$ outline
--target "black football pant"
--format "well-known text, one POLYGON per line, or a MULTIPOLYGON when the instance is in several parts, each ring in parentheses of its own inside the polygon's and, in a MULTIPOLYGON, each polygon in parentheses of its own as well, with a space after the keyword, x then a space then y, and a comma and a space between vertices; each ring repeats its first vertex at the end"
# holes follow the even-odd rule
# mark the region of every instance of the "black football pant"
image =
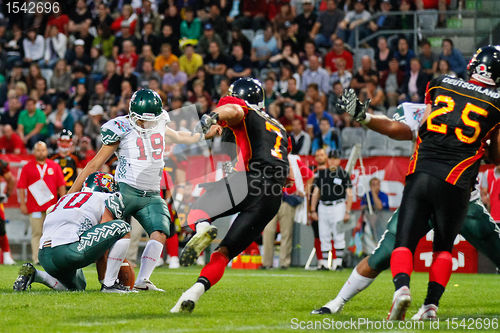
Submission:
POLYGON ((426 173, 418 172, 407 177, 400 208, 396 235, 395 248, 402 247, 409 248, 413 254, 420 240, 433 226, 434 230, 433 252, 445 251, 452 252, 453 242, 460 230, 466 216, 467 212, 470 195, 470 190, 466 190, 450 184, 438 178, 426 173), (432 225, 431 227, 428 222, 430 218, 432 225))
MULTIPOLYGON (((234 190, 228 195, 228 185, 224 179, 214 183, 205 185, 206 192, 193 204, 192 209, 202 210, 207 213, 212 221, 225 216, 229 216, 238 213, 238 215, 232 224, 219 246, 228 248, 230 260, 243 251, 254 241, 259 237, 265 227, 277 213, 281 204, 283 183, 272 178, 256 175, 245 175, 248 187, 243 191, 239 190, 237 195, 234 190), (231 208, 221 212, 220 208, 225 206, 221 201, 232 201, 231 208), (247 193, 241 201, 235 198, 242 195, 242 193, 247 193)), ((234 184, 239 183, 233 179, 230 187, 235 188, 234 184)))

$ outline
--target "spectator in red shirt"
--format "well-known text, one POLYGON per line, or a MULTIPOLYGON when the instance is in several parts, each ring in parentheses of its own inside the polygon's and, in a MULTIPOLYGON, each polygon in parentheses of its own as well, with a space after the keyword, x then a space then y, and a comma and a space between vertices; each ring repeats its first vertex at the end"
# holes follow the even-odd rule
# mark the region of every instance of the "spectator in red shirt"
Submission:
POLYGON ((303 118, 295 113, 295 108, 293 104, 285 104, 284 108, 284 112, 283 116, 279 118, 279 122, 283 125, 287 132, 287 133, 291 133, 293 120, 297 119, 300 120, 303 130, 305 127, 305 122, 303 118))
POLYGON ((133 35, 135 31, 135 27, 137 22, 137 15, 135 14, 132 6, 128 4, 127 4, 122 7, 122 15, 117 18, 112 24, 111 26, 111 30, 115 33, 119 31, 122 26, 122 22, 128 23, 129 30, 131 35, 133 35))
POLYGON ((250 29, 257 30, 264 29, 266 22, 266 17, 267 13, 268 5, 266 0, 245 0, 240 8, 243 15, 234 22, 236 27, 242 30, 245 29, 250 29))
POLYGON ((85 167, 89 161, 93 159, 93 158, 96 154, 95 150, 93 148, 91 140, 88 136, 83 136, 80 140, 77 147, 78 151, 78 156, 80 160, 80 163, 79 168, 85 168, 85 167))
POLYGON ((123 66, 127 63, 128 63, 135 69, 138 59, 138 55, 135 53, 134 48, 132 41, 128 40, 124 40, 122 45, 123 53, 119 55, 118 56, 116 62, 117 65, 120 70, 120 73, 124 74, 123 73, 123 66))
POLYGON ((54 13, 48 20, 45 32, 45 36, 49 35, 50 28, 51 26, 55 26, 58 28, 58 32, 68 35, 68 29, 69 19, 68 15, 62 13, 61 9, 60 11, 54 13))
POLYGON ((343 58, 346 62, 346 70, 347 70, 352 72, 353 66, 353 57, 351 53, 344 48, 344 43, 342 39, 336 38, 334 41, 332 50, 325 55, 324 62, 324 67, 328 70, 330 74, 337 71, 336 59, 343 58))
POLYGON ((35 144, 33 153, 35 158, 23 167, 17 184, 20 207, 22 213, 29 216, 32 232, 31 249, 32 247, 32 259, 34 264, 38 264, 38 255, 39 243, 42 232, 43 222, 46 216, 46 212, 49 207, 57 203, 58 197, 66 194, 64 176, 59 165, 51 160, 47 159, 48 154, 47 145, 40 141, 35 144))
POLYGON ((26 149, 24 143, 20 137, 13 129, 11 125, 5 125, 3 128, 3 134, 0 138, 0 151, 5 154, 26 154, 26 149))

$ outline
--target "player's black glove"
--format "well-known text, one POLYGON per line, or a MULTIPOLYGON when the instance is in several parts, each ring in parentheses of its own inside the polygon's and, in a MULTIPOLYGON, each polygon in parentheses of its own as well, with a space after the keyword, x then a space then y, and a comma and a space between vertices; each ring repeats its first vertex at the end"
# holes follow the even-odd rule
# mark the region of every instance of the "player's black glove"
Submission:
POLYGON ((364 103, 360 102, 355 93, 354 89, 350 88, 348 89, 344 89, 343 95, 341 96, 340 103, 337 104, 337 107, 341 110, 348 113, 352 116, 354 120, 359 121, 363 121, 366 117, 366 111, 370 103, 370 99, 367 99, 364 103))
POLYGON ((5 202, 6 201, 7 201, 8 196, 4 193, 0 193, 0 204, 5 202))
POLYGON ((204 135, 210 130, 211 126, 217 124, 219 117, 218 113, 212 112, 209 114, 204 114, 201 118, 198 124, 196 125, 195 132, 201 133, 204 135))

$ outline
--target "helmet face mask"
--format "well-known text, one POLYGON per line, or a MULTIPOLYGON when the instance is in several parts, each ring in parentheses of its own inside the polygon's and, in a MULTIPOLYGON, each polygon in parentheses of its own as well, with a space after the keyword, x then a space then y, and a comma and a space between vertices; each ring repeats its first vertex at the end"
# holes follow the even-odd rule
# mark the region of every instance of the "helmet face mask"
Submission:
POLYGON ((102 172, 94 172, 86 178, 82 187, 82 192, 96 192, 109 193, 113 193, 117 191, 117 187, 113 177, 111 174, 102 172))
POLYGON ((245 104, 251 109, 258 111, 265 112, 265 93, 261 83, 257 80, 249 77, 239 79, 230 85, 228 93, 231 96, 237 97, 245 101, 245 104))
POLYGON ((160 96, 152 90, 148 89, 143 89, 135 92, 130 100, 129 111, 129 121, 134 129, 141 134, 145 134, 156 129, 160 122, 159 121, 163 114, 162 103, 160 96))
POLYGON ((479 48, 470 61, 467 68, 470 78, 482 83, 492 86, 500 87, 500 46, 495 46, 489 45, 485 47, 479 48))

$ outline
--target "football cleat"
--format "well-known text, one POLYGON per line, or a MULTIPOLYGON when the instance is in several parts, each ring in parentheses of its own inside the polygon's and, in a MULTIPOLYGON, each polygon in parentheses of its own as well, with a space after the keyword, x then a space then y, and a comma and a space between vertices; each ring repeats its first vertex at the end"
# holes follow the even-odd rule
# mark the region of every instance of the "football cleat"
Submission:
POLYGON ((406 312, 411 304, 411 297, 409 287, 404 286, 395 291, 391 308, 387 318, 387 320, 404 320, 406 312))
POLYGON ((13 286, 13 290, 16 291, 25 291, 29 286, 31 290, 31 284, 33 283, 36 272, 36 270, 34 266, 30 263, 26 263, 21 266, 21 267, 19 271, 19 275, 17 279, 15 281, 13 286))
POLYGON ((155 291, 164 292, 164 290, 157 287, 149 280, 143 280, 139 282, 136 282, 134 286, 134 290, 141 291, 155 291))
POLYGON ((181 312, 187 313, 191 313, 193 310, 195 306, 195 301, 188 298, 184 293, 179 299, 176 304, 170 311, 172 313, 183 313, 181 312))
POLYGON ((321 307, 321 308, 311 311, 311 314, 316 315, 330 314, 332 313, 330 309, 326 307, 321 307))
POLYGON ((184 266, 188 266, 193 265, 196 260, 199 256, 211 243, 215 239, 217 235, 217 227, 210 225, 203 230, 199 230, 190 240, 186 245, 183 250, 180 256, 180 265, 184 266))
POLYGON ((127 287, 117 281, 111 286, 109 286, 109 287, 104 284, 102 284, 101 289, 100 291, 104 293, 121 293, 119 294, 125 293, 129 293, 133 292, 135 293, 138 291, 132 290, 131 290, 127 287))
POLYGON ((436 320, 437 318, 437 311, 438 307, 433 304, 424 305, 426 304, 422 305, 418 312, 410 319, 415 320, 424 321, 429 320, 436 320))

